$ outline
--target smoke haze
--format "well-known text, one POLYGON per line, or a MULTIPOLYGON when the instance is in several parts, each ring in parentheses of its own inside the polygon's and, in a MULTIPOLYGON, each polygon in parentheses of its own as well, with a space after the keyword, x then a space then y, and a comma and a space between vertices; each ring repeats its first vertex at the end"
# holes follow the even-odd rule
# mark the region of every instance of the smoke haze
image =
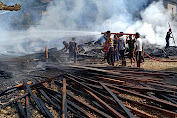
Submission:
MULTIPOLYGON (((165 36, 167 31, 169 27, 167 22, 170 22, 175 35, 177 33, 176 26, 176 22, 173 20, 171 20, 171 14, 164 7, 162 1, 154 2, 150 4, 145 0, 128 0, 65 0, 55 0, 51 2, 47 8, 47 15, 43 15, 41 20, 37 26, 33 27, 31 26, 28 30, 20 31, 7 31, 5 26, 9 26, 10 26, 10 22, 6 22, 5 19, 2 24, 7 24, 3 27, 1 27, 0 53, 5 54, 11 51, 17 53, 31 53, 36 52, 42 50, 46 46, 52 47, 62 48, 62 41, 65 40, 70 41, 72 37, 77 37, 79 42, 94 39, 92 40, 97 40, 100 36, 100 32, 103 32, 109 30, 113 32, 118 32, 122 31, 128 33, 132 33, 139 32, 143 35, 147 35, 144 41, 153 44, 157 44, 165 47, 165 36), (140 13, 140 15, 137 14, 140 13)), ((24 5, 27 9, 36 2, 28 0, 28 2, 24 5)), ((17 15, 21 12, 13 12, 11 13, 17 15)), ((174 45, 172 41, 171 40, 171 45, 174 45)), ((177 37, 174 35, 176 40, 177 37)))

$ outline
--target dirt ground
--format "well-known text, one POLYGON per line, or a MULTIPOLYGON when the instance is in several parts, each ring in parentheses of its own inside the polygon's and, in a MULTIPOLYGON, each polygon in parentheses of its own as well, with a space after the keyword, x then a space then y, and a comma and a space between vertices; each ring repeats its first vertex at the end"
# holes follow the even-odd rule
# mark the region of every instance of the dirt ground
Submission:
MULTIPOLYGON (((160 62, 156 61, 146 58, 145 57, 145 62, 142 63, 141 68, 144 68, 146 70, 152 70, 157 71, 155 70, 162 71, 176 71, 177 73, 177 62, 160 62)), ((130 66, 131 64, 129 59, 127 59, 126 62, 127 62, 127 66, 130 66)), ((136 67, 136 65, 134 62, 132 67, 136 67)), ((161 60, 166 60, 168 59, 161 58, 161 60)))
MULTIPOLYGON (((145 58, 145 62, 141 63, 141 68, 144 68, 145 70, 160 71, 173 71, 177 72, 177 62, 160 62, 152 60, 148 58, 145 58)), ((132 66, 129 59, 126 59, 126 66, 129 67, 137 67, 137 63, 133 63, 132 66)), ((118 64, 118 62, 115 62, 115 66, 121 66, 121 60, 118 64)), ((158 59, 163 60, 167 60, 169 59, 163 58, 159 58, 158 59)), ((106 61, 104 64, 104 65, 108 65, 109 66, 106 61)))

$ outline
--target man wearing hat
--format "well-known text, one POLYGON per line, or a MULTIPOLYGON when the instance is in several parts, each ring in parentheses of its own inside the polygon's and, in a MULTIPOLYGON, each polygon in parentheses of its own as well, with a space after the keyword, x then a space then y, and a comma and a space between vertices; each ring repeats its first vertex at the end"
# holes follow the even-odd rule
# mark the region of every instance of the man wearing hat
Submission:
POLYGON ((69 62, 74 55, 74 63, 76 63, 77 59, 77 52, 79 55, 78 46, 76 42, 76 39, 74 38, 72 38, 72 40, 69 44, 68 46, 69 50, 69 62))
POLYGON ((137 63, 137 67, 140 67, 141 59, 141 55, 143 47, 142 44, 142 39, 140 38, 140 34, 137 32, 135 36, 136 40, 136 44, 135 42, 136 47, 135 50, 137 63))

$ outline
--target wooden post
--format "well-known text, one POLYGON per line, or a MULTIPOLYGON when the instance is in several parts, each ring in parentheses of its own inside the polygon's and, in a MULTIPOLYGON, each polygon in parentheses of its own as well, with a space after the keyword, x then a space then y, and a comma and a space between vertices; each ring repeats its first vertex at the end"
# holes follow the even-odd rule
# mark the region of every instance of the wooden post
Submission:
POLYGON ((46 54, 46 58, 48 61, 48 49, 47 45, 45 49, 46 54))
POLYGON ((66 96, 66 80, 64 77, 63 81, 63 85, 62 96, 62 118, 66 118, 67 116, 67 103, 66 99, 67 101, 66 96))

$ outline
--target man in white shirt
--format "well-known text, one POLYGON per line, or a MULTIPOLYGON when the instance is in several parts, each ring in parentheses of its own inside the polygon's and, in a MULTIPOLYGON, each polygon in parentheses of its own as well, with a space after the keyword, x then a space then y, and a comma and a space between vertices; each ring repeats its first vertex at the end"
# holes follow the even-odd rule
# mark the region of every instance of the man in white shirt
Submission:
POLYGON ((138 33, 137 32, 135 36, 136 40, 135 46, 136 46, 135 50, 137 63, 137 67, 140 67, 141 59, 142 47, 143 49, 142 43, 142 39, 140 38, 140 34, 138 33))
POLYGON ((119 50, 121 57, 122 62, 125 58, 125 43, 123 35, 123 32, 119 32, 121 33, 119 36, 119 41, 118 39, 119 46, 119 50))

